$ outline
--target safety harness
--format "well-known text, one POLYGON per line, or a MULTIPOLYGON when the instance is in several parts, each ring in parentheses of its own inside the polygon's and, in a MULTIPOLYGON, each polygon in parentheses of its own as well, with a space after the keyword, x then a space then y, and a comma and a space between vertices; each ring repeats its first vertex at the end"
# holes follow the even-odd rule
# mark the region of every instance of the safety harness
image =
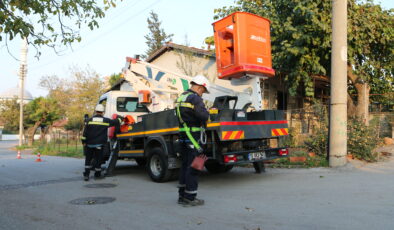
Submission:
POLYGON ((204 129, 200 127, 188 127, 186 123, 183 120, 180 113, 180 107, 182 107, 194 109, 194 105, 188 102, 185 102, 188 96, 192 94, 194 94, 190 92, 187 93, 179 95, 181 96, 177 99, 176 106, 176 113, 180 123, 183 128, 179 128, 180 133, 181 132, 185 132, 187 136, 195 148, 200 152, 202 152, 202 148, 192 135, 191 132, 205 131, 204 130, 204 129))

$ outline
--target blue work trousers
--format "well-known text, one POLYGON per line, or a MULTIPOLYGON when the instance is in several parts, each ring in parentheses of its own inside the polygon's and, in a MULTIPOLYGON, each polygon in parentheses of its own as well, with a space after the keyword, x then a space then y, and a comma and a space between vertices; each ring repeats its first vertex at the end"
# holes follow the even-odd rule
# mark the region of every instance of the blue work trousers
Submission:
POLYGON ((197 195, 198 185, 198 177, 200 172, 191 167, 191 164, 196 156, 199 155, 198 151, 194 147, 192 143, 188 140, 181 140, 181 154, 182 164, 179 177, 179 188, 178 192, 180 197, 186 198, 190 200, 194 200, 197 195))
POLYGON ((98 175, 101 171, 101 163, 103 155, 103 146, 92 147, 86 146, 85 149, 86 150, 85 155, 85 174, 88 175, 89 175, 91 167, 92 168, 93 166, 93 168, 98 175))

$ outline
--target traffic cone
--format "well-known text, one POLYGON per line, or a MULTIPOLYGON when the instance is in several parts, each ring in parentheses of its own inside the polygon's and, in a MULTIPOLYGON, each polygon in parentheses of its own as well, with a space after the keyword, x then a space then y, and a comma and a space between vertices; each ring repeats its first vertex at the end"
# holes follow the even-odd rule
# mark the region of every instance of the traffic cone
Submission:
POLYGON ((18 159, 22 159, 20 150, 18 150, 17 155, 16 159, 17 158, 18 159))
POLYGON ((41 154, 38 152, 37 155, 38 158, 34 161, 36 162, 42 162, 41 158, 40 157, 41 154))

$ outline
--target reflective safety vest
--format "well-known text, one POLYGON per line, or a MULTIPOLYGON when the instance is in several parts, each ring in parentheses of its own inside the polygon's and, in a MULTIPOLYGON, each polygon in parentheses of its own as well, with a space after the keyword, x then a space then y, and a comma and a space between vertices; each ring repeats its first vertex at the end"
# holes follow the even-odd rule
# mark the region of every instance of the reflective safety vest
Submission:
POLYGON ((99 116, 95 116, 89 119, 84 129, 83 135, 81 139, 83 143, 85 143, 89 145, 97 145, 101 144, 102 145, 106 143, 108 139, 107 132, 108 134, 108 128, 112 126, 118 126, 120 122, 121 121, 117 119, 113 120, 105 117, 99 116))
POLYGON ((195 148, 200 152, 202 151, 202 148, 192 135, 191 132, 195 132, 204 130, 203 128, 199 127, 188 127, 186 123, 183 120, 180 113, 180 107, 194 109, 194 105, 188 102, 186 102, 186 100, 188 96, 194 94, 190 92, 187 93, 179 95, 181 96, 177 99, 176 106, 176 113, 179 121, 182 127, 178 129, 181 132, 185 132, 188 138, 192 143, 195 148))

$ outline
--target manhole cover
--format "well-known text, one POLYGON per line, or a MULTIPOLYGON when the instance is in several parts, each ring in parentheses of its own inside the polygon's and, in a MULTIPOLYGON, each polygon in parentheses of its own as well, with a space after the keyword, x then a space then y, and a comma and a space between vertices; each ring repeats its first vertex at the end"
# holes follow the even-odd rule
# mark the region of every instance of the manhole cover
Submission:
POLYGON ((99 184, 89 184, 85 185, 85 187, 90 188, 110 188, 118 186, 116 184, 106 183, 101 183, 99 184))
POLYGON ((71 204, 78 205, 88 205, 103 204, 110 203, 116 200, 116 198, 112 197, 87 197, 85 198, 81 198, 70 201, 71 204))

